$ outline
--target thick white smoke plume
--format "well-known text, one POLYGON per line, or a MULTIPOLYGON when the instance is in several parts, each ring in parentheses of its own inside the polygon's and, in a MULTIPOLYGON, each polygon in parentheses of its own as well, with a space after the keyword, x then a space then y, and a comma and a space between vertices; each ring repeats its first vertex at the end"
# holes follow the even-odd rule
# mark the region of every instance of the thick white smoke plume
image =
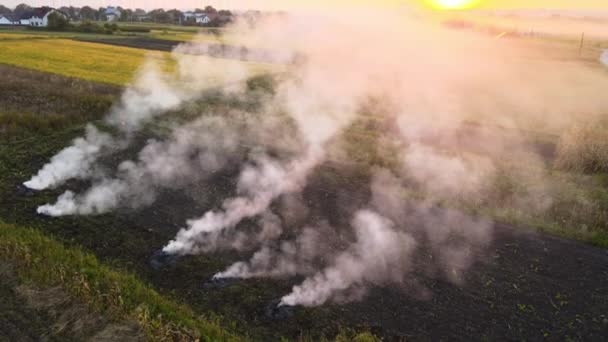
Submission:
MULTIPOLYGON (((269 245, 278 239, 283 231, 280 220, 272 225, 272 235, 267 234, 265 239, 257 239, 257 243, 265 245, 247 262, 238 262, 232 265, 226 270, 215 275, 214 279, 231 278, 241 278, 246 279, 260 277, 281 277, 312 274, 316 271, 315 263, 319 261, 319 257, 328 257, 330 253, 329 248, 323 248, 327 243, 325 238, 336 232, 330 227, 307 227, 302 229, 295 241, 281 241, 277 249, 269 245)), ((248 238, 250 245, 252 240, 248 238)))
POLYGON ((403 276, 410 266, 410 257, 415 245, 415 240, 407 234, 395 231, 392 222, 371 211, 363 211, 357 213, 352 223, 356 234, 356 242, 336 258, 332 265, 304 281, 301 285, 294 287, 292 293, 282 298, 280 305, 295 305, 314 306, 323 304, 331 298, 337 295, 340 299, 349 300, 351 296, 360 296, 369 285, 383 285, 389 282, 401 282, 403 276))
POLYGON ((188 222, 188 228, 182 230, 177 234, 176 239, 170 242, 164 249, 165 253, 180 254, 192 254, 211 251, 215 249, 216 241, 224 229, 233 228, 244 219, 257 216, 265 212, 276 198, 281 195, 296 191, 301 191, 312 168, 317 165, 324 155, 319 148, 311 148, 301 159, 297 159, 284 166, 265 156, 260 157, 254 162, 258 165, 245 167, 240 176, 238 189, 242 196, 231 199, 225 201, 221 212, 210 211, 198 220, 192 220, 188 222))
MULTIPOLYGON (((538 59, 554 52, 524 40, 495 39, 485 33, 448 29, 429 20, 421 13, 367 10, 363 13, 344 11, 319 15, 269 17, 254 24, 240 23, 230 30, 248 46, 264 46, 264 52, 253 50, 250 55, 229 48, 225 57, 234 58, 221 69, 212 69, 208 58, 195 55, 211 51, 195 41, 181 46, 173 54, 179 68, 171 77, 147 66, 106 120, 121 131, 124 143, 89 127, 87 135, 57 155, 26 185, 38 189, 58 186, 70 178, 93 177, 92 187, 81 194, 68 191, 53 205, 40 206, 39 212, 50 216, 98 214, 125 207, 134 209, 154 203, 162 190, 180 190, 206 181, 229 166, 237 166, 236 192, 189 222, 163 249, 165 253, 185 255, 230 250, 253 254, 216 274, 215 278, 302 277, 306 279, 282 299, 281 304, 311 306, 358 299, 372 286, 404 283, 415 275, 444 277, 456 284, 464 284, 464 273, 480 256, 492 239, 492 221, 470 216, 454 208, 463 203, 473 207, 496 199, 492 187, 505 171, 526 189, 508 199, 517 210, 543 211, 551 204, 553 188, 545 183, 546 157, 529 142, 527 131, 558 132, 578 120, 595 118, 608 104, 608 98, 597 89, 608 89, 608 80, 598 72, 598 65, 538 59), (255 94, 258 105, 236 114, 199 109, 198 118, 171 128, 167 138, 150 140, 135 159, 121 162, 113 176, 97 173, 97 158, 127 145, 129 136, 163 112, 188 108, 209 84, 218 79, 224 84, 222 95, 237 102, 251 100, 241 81, 253 74, 236 58, 251 60, 271 59, 290 62, 285 73, 273 78, 273 89, 255 94), (315 206, 303 199, 310 179, 328 165, 339 171, 359 168, 372 183, 354 185, 352 189, 328 189, 334 192, 371 192, 363 204, 336 195, 351 224, 329 224, 330 219, 309 216, 315 206)), ((327 209, 324 216, 340 215, 327 209)))
POLYGON ((318 306, 328 301, 342 302, 359 299, 371 285, 403 284, 416 267, 421 267, 430 275, 441 274, 456 284, 462 284, 463 273, 490 242, 492 233, 492 221, 470 217, 456 210, 438 208, 433 201, 419 203, 406 200, 403 195, 405 190, 401 179, 386 170, 377 170, 371 182, 372 197, 369 209, 357 211, 351 225, 355 234, 355 240, 345 251, 337 254, 328 237, 335 235, 336 230, 331 228, 311 227, 303 228, 294 242, 285 241, 277 242, 275 237, 266 239, 262 248, 247 262, 237 262, 214 276, 221 278, 285 277, 299 275, 308 277, 302 284, 294 287, 292 293, 283 297, 281 305, 318 306), (412 259, 416 253, 432 256, 428 261, 414 265, 412 259), (318 264, 324 260, 329 264, 324 270, 318 271, 318 264))
POLYGON ((102 214, 122 206, 136 208, 153 203, 159 190, 178 188, 201 181, 224 167, 229 161, 231 155, 238 151, 239 133, 237 127, 228 127, 224 119, 213 117, 203 117, 195 122, 176 128, 171 137, 165 141, 152 140, 142 150, 137 161, 125 161, 120 164, 115 178, 103 177, 82 195, 75 195, 71 190, 64 193, 54 205, 47 204, 38 208, 38 213, 53 216, 102 214))
MULTIPOLYGON (((122 96, 119 104, 115 105, 106 118, 107 122, 125 132, 133 132, 138 129, 140 125, 154 116, 154 115, 175 107, 180 103, 178 96, 162 77, 157 65, 150 61, 142 67, 133 85, 129 86, 122 96)), ((91 169, 98 157, 108 149, 119 148, 126 145, 124 137, 112 138, 107 134, 100 133, 94 126, 89 125, 84 137, 76 139, 72 145, 61 151, 29 181, 23 184, 28 187, 37 190, 56 187, 73 178, 88 178, 91 174, 91 169)))
POLYGON ((31 180, 24 183, 26 187, 36 190, 41 190, 58 185, 69 179, 76 178, 81 178, 90 176, 92 172, 91 168, 103 148, 112 144, 112 139, 109 135, 99 131, 92 125, 88 125, 86 129, 86 136, 83 138, 77 138, 70 147, 66 148, 53 157, 50 163, 45 165, 31 180))
MULTIPOLYGON (((158 116, 168 111, 177 109, 186 102, 196 99, 205 90, 223 84, 232 85, 241 83, 251 75, 251 71, 241 63, 233 62, 225 64, 232 72, 218 73, 217 68, 209 58, 184 55, 180 53, 188 53, 187 49, 174 53, 173 58, 178 60, 177 69, 174 74, 167 74, 162 71, 157 58, 149 58, 138 72, 133 83, 129 85, 122 95, 119 103, 115 105, 105 119, 106 123, 117 129, 122 134, 111 138, 89 125, 84 137, 76 139, 72 145, 61 151, 30 180, 23 184, 28 187, 37 190, 57 187, 74 178, 87 179, 91 174, 91 168, 103 153, 115 152, 128 146, 132 134, 140 130, 143 125, 158 116)), ((93 213, 99 210, 85 210, 81 213, 93 213)), ((75 214, 74 210, 69 210, 64 214, 75 214)), ((53 211, 59 214, 63 211, 53 211)))

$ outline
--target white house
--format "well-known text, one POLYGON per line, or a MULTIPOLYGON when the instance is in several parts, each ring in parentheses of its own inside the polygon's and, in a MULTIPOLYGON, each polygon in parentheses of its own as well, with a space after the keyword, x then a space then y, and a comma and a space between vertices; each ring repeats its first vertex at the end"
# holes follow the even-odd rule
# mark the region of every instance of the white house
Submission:
POLYGON ((52 13, 56 13, 67 18, 67 16, 61 12, 49 7, 40 7, 42 8, 37 8, 24 14, 19 20, 19 24, 22 25, 36 27, 48 27, 48 18, 52 13))
POLYGON ((195 18, 195 22, 198 24, 207 24, 211 22, 211 18, 205 13, 196 13, 195 18))
POLYGON ((107 7, 105 11, 105 15, 108 22, 117 21, 120 19, 121 15, 121 11, 115 7, 109 6, 111 7, 107 7))
POLYGON ((182 14, 185 21, 187 21, 191 18, 195 18, 196 16, 195 12, 191 11, 185 11, 187 12, 183 12, 183 14, 182 14))
POLYGON ((3 15, 0 14, 0 25, 15 25, 15 22, 11 17, 3 15))

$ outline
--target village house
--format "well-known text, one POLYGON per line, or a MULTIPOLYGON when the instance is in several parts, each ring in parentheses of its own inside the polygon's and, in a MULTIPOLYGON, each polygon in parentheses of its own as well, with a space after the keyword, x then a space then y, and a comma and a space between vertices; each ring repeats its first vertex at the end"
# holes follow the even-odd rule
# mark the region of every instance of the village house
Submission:
POLYGON ((0 14, 0 25, 16 25, 16 21, 14 20, 12 16, 0 14))
POLYGON ((19 19, 18 22, 19 25, 36 27, 48 27, 48 18, 52 13, 56 13, 68 19, 67 15, 59 11, 49 7, 39 7, 41 8, 36 8, 23 14, 19 19))
POLYGON ((205 13, 196 13, 195 16, 195 22, 198 24, 209 24, 212 20, 211 16, 209 14, 205 13))
POLYGON ((182 13, 183 20, 187 22, 187 21, 192 20, 194 19, 191 19, 196 17, 196 13, 192 11, 187 11, 182 13))
POLYGON ((121 17, 121 12, 118 8, 110 6, 111 7, 107 7, 105 11, 106 20, 109 22, 118 21, 121 17))

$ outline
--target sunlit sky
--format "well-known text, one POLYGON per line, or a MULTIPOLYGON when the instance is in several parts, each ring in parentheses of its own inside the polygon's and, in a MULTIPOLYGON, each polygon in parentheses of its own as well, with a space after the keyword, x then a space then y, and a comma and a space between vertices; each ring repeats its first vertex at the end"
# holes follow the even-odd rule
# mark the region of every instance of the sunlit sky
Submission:
MULTIPOLYGON (((49 5, 54 7, 67 6, 81 6, 88 5, 94 7, 100 7, 110 5, 120 6, 128 8, 134 8, 138 7, 147 9, 156 8, 174 8, 187 9, 212 5, 219 8, 240 9, 285 10, 320 9, 327 7, 354 6, 392 6, 407 3, 418 3, 437 0, 210 0, 206 1, 188 0, 72 0, 0 0, 0 4, 11 7, 23 2, 36 6, 49 5)), ((608 0, 476 0, 480 3, 476 7, 488 9, 539 8, 552 9, 608 9, 608 0)))

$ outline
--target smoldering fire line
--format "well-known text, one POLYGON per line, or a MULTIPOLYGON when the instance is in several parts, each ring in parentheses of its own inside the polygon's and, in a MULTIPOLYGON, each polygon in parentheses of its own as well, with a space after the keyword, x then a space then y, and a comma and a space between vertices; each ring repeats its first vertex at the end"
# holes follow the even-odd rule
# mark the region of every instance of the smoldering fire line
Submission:
MULTIPOLYGON (((128 148, 133 134, 140 130, 143 125, 166 112, 180 108, 183 104, 196 100, 204 91, 217 86, 218 79, 222 81, 224 89, 238 89, 253 74, 244 66, 233 62, 231 72, 218 74, 209 59, 199 59, 175 53, 173 57, 177 60, 177 70, 171 75, 164 73, 155 58, 148 58, 136 75, 133 83, 124 91, 118 104, 114 105, 104 122, 119 131, 119 137, 101 132, 92 125, 88 126, 85 136, 75 140, 72 145, 61 151, 33 177, 23 185, 35 190, 42 190, 60 186, 70 179, 87 179, 94 173, 93 169, 98 158, 102 155, 116 152, 128 148), (189 72, 192 68, 198 72, 189 72)), ((183 51, 189 48, 179 46, 183 51)))
MULTIPOLYGON (((586 65, 562 64, 557 74, 554 66, 531 61, 518 44, 434 25, 424 17, 398 12, 351 13, 345 12, 319 15, 270 17, 252 27, 238 22, 232 29, 250 45, 263 44, 281 56, 300 56, 285 76, 275 79, 272 91, 259 94, 257 116, 241 125, 227 117, 214 123, 198 120, 173 129, 168 140, 150 142, 140 153, 137 161, 122 163, 115 178, 104 177, 82 196, 67 192, 55 203, 38 209, 50 215, 93 214, 131 205, 134 198, 145 204, 156 201, 155 188, 172 188, 184 182, 205 182, 205 171, 220 169, 242 143, 253 147, 240 162, 236 195, 191 221, 165 247, 161 259, 171 259, 168 254, 187 255, 230 249, 256 251, 248 261, 236 263, 215 278, 286 277, 297 275, 307 278, 278 304, 311 306, 362 299, 369 287, 398 283, 416 267, 440 269, 451 282, 462 285, 463 275, 492 239, 492 221, 469 217, 455 210, 436 210, 438 204, 453 201, 492 201, 489 184, 498 176, 501 161, 518 159, 509 170, 511 176, 533 186, 513 200, 523 210, 544 210, 551 201, 553 189, 545 183, 546 167, 537 152, 527 144, 511 143, 523 139, 520 132, 542 126, 560 130, 581 119, 574 112, 594 112, 608 105, 608 99, 591 90, 607 88, 608 80, 586 65), (390 170, 380 170, 371 178, 372 201, 358 210, 347 229, 352 237, 342 249, 330 252, 318 237, 320 232, 331 235, 333 230, 312 225, 295 231, 295 237, 285 240, 285 222, 274 212, 273 203, 298 194, 309 185, 308 178, 335 153, 351 157, 345 149, 374 153, 393 162, 390 170), (357 126, 357 119, 368 115, 391 127, 368 134, 378 137, 377 146, 345 145, 342 137, 357 126), (482 131, 467 144, 457 137, 443 134, 469 121, 510 128, 511 138, 482 131), (430 265, 414 265, 411 260, 425 247, 438 256, 430 265), (244 219, 255 220, 258 230, 243 232, 238 226, 244 219), (402 199, 411 188, 416 190, 418 205, 412 205, 402 199), (467 147, 484 143, 484 154, 467 147), (286 155, 268 153, 270 149, 290 150, 286 155), (546 113, 555 113, 548 122, 546 113)), ((213 73, 194 55, 175 53, 180 72, 173 78, 143 71, 139 79, 145 92, 130 87, 108 123, 126 122, 126 134, 158 115, 193 101, 213 73)), ((91 177, 100 154, 110 153, 113 142, 108 137, 91 129, 94 133, 60 153, 28 184, 54 188, 72 177, 91 177)), ((225 80, 245 79, 250 74, 242 65, 234 64, 221 72, 225 80)), ((287 211, 306 211, 306 203, 297 200, 287 211)), ((243 88, 229 88, 225 93, 236 98, 243 97, 243 88)), ((197 49, 195 41, 179 49, 197 49)))

